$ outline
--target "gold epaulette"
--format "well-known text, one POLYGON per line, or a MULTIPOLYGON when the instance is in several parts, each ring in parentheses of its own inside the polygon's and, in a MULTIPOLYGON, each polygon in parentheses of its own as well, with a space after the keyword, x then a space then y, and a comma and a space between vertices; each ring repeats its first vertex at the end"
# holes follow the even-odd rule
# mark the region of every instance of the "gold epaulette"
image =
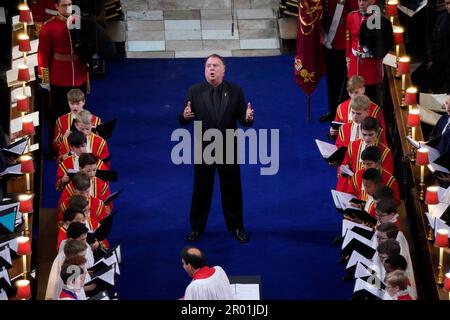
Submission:
POLYGON ((52 17, 46 20, 43 24, 46 24, 51 21, 55 19, 57 17, 55 16, 52 17))

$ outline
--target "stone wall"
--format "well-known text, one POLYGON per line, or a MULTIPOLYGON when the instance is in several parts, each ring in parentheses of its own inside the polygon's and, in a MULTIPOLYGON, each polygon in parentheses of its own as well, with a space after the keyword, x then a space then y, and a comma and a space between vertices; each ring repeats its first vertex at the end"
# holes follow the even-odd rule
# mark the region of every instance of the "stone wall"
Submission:
POLYGON ((234 10, 232 10, 232 0, 190 0, 186 1, 178 0, 121 0, 122 5, 125 12, 127 28, 127 57, 134 58, 164 58, 203 57, 211 53, 215 52, 224 56, 240 56, 273 55, 280 54, 280 48, 277 23, 277 11, 280 0, 234 0, 234 10), (232 33, 233 14, 234 16, 234 32, 232 33))

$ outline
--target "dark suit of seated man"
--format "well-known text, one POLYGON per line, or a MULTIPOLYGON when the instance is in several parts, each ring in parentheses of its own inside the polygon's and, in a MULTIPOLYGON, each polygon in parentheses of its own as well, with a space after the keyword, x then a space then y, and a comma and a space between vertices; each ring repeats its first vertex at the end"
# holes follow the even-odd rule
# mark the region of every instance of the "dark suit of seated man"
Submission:
MULTIPOLYGON (((225 137, 226 129, 237 129, 237 120, 245 127, 251 126, 253 122, 253 110, 249 102, 246 106, 242 89, 237 85, 224 81, 225 63, 221 56, 214 54, 207 57, 205 64, 205 82, 191 86, 185 100, 185 106, 179 118, 181 124, 188 124, 193 120, 202 122, 202 132, 212 128, 220 131, 224 137, 223 152, 223 164, 218 164, 216 160, 211 164, 206 164, 202 156, 201 164, 194 164, 194 186, 190 214, 191 234, 186 238, 190 241, 195 241, 204 232, 211 205, 213 191, 215 171, 217 167, 220 182, 222 206, 228 230, 233 232, 235 237, 241 242, 248 242, 248 237, 243 228, 243 211, 240 169, 237 159, 236 137, 231 141, 227 141, 225 137), (232 164, 225 163, 226 155, 226 145, 234 142, 234 146, 230 151, 234 151, 234 160, 232 164)), ((209 143, 202 142, 202 155, 205 148, 209 143)), ((215 157, 217 161, 217 153, 215 157)))

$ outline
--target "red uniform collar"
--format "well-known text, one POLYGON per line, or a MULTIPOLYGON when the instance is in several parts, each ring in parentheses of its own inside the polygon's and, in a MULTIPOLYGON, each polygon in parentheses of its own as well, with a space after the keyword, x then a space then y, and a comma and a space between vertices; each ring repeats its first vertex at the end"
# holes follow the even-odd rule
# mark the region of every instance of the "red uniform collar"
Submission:
POLYGON ((62 298, 69 298, 74 300, 78 300, 78 299, 75 293, 66 289, 62 289, 62 290, 59 297, 62 298))
POLYGON ((209 278, 210 277, 215 273, 215 269, 207 266, 205 266, 201 268, 197 270, 196 270, 192 277, 193 277, 194 280, 203 279, 209 278))

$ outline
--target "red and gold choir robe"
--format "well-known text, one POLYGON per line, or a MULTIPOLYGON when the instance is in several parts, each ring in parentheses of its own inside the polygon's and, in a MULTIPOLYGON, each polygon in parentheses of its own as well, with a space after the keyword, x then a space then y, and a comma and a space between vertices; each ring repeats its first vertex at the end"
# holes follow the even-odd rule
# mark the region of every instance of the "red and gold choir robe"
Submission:
POLYGON ((62 241, 67 239, 67 228, 63 225, 61 225, 58 229, 58 236, 57 241, 56 252, 59 252, 59 248, 62 241))
MULTIPOLYGON (((53 144, 55 151, 59 151, 59 148, 63 139, 63 137, 66 131, 70 129, 74 120, 75 120, 75 116, 70 112, 70 113, 65 114, 58 118, 55 124, 55 134, 53 142, 53 144)), ((93 128, 97 127, 101 122, 100 118, 94 115, 92 115, 92 124, 93 128)))
MULTIPOLYGON (((349 143, 345 157, 341 165, 347 165, 353 173, 355 173, 362 168, 361 155, 362 151, 365 149, 366 145, 363 140, 357 140, 349 143)), ((377 145, 380 149, 381 153, 381 165, 383 169, 389 172, 393 172, 394 167, 392 154, 390 150, 386 145, 380 143, 377 145)), ((339 172, 336 190, 339 191, 350 193, 352 189, 351 184, 351 179, 346 176, 342 176, 339 172)))
MULTIPOLYGON (((109 215, 109 211, 102 201, 100 199, 90 196, 88 200, 88 204, 90 211, 90 216, 85 218, 89 221, 89 225, 91 230, 95 230, 98 226, 99 221, 100 221, 104 218, 109 215)), ((57 216, 57 220, 58 224, 62 222, 64 212, 69 206, 69 202, 70 198, 66 198, 59 206, 57 216)))
MULTIPOLYGON (((91 152, 101 160, 107 158, 110 154, 108 148, 107 141, 92 132, 87 138, 87 142, 88 146, 86 146, 87 152, 91 152)), ((66 138, 64 138, 60 146, 58 154, 58 159, 60 159, 62 155, 69 153, 70 147, 66 138)), ((110 166, 105 163, 108 167, 110 166)))
MULTIPOLYGON (((97 198, 103 201, 104 201, 109 197, 110 193, 109 185, 107 183, 100 179, 96 177, 94 177, 91 181, 90 195, 95 198, 97 198)), ((70 197, 75 194, 75 192, 74 187, 72 182, 68 183, 70 184, 67 184, 62 192, 59 202, 59 207, 65 199, 70 197)), ((110 211, 111 211, 111 204, 108 206, 110 211)))
MULTIPOLYGON (((366 201, 367 197, 367 193, 364 191, 362 180, 362 176, 365 170, 366 169, 362 168, 355 173, 352 178, 352 182, 351 186, 350 193, 357 195, 358 199, 366 201)), ((394 199, 398 206, 400 204, 400 191, 396 180, 394 176, 390 173, 383 169, 381 169, 382 181, 385 186, 390 187, 393 191, 394 195, 394 199)))
MULTIPOLYGON (((352 117, 350 103, 351 103, 351 99, 349 99, 339 104, 336 111, 335 120, 333 121, 345 123, 352 122, 352 117)), ((383 114, 381 108, 373 102, 371 102, 369 114, 369 116, 374 118, 377 119, 380 124, 381 127, 385 129, 385 122, 383 114)))
MULTIPOLYGON (((77 162, 78 160, 76 156, 72 155, 67 158, 61 162, 59 163, 56 176, 56 188, 58 191, 61 190, 61 181, 64 176, 68 171, 69 170, 79 170, 79 167, 77 162)), ((97 163, 97 168, 101 170, 109 170, 108 166, 106 166, 100 159, 97 163)))

